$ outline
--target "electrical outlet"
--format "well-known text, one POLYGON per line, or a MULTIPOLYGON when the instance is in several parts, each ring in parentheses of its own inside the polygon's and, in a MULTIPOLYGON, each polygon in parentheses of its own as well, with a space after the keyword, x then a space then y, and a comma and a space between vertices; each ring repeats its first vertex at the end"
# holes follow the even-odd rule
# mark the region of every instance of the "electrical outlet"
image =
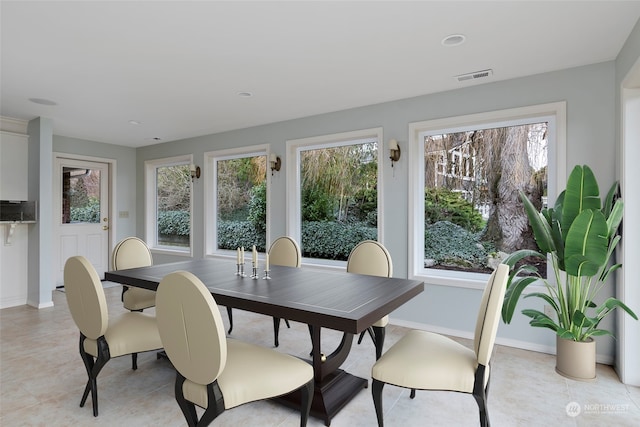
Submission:
POLYGON ((544 305, 544 314, 551 318, 551 319, 555 319, 555 310, 549 305, 544 305))

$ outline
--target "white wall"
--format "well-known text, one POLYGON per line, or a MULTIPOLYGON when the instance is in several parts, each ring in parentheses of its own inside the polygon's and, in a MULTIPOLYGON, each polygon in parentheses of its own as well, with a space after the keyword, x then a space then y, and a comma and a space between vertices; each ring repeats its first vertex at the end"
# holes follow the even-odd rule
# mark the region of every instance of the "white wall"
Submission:
MULTIPOLYGON (((34 225, 24 224, 15 225, 12 231, 10 224, 0 224, 0 308, 3 308, 26 304, 27 300, 28 254, 28 229, 34 225)), ((26 133, 26 122, 2 118, 0 122, 0 172, 0 200, 27 200, 28 196, 28 137, 26 133)))
MULTIPOLYGON (((640 276, 640 226, 637 220, 640 216, 640 197, 636 186, 640 179, 640 169, 637 164, 640 157, 640 87, 640 20, 636 25, 616 60, 617 115, 619 127, 618 168, 618 178, 621 183, 622 196, 625 203, 625 219, 623 223, 623 236, 619 261, 623 265, 617 275, 617 296, 627 303, 636 313, 640 316, 640 288, 637 281, 640 276)), ((623 383, 640 386, 640 365, 638 361, 640 352, 640 321, 633 320, 629 315, 618 312, 618 338, 616 348, 616 369, 623 383)))

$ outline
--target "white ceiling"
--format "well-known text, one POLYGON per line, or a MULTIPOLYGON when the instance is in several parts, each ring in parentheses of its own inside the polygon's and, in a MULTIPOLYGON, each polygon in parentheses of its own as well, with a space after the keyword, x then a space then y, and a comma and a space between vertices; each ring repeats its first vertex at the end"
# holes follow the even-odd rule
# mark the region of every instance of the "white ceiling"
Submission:
POLYGON ((167 141, 220 132, 340 110, 615 59, 640 16, 640 1, 412 1, 340 1, 255 2, 189 1, 1 1, 1 116, 28 120, 39 116, 51 118, 57 135, 136 147, 167 141), (480 82, 460 83, 452 76, 492 68, 493 76, 480 82), (466 42, 458 47, 444 47, 440 40, 451 34, 465 34, 466 42), (28 98, 41 98, 57 102, 54 106, 34 104, 28 98), (238 92, 251 92, 253 97, 240 97, 238 92))

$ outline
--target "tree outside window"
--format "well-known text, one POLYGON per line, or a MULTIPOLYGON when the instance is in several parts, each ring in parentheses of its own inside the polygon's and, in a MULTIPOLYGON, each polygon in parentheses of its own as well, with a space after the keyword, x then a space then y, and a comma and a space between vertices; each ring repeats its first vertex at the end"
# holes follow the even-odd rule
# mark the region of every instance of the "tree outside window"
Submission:
MULTIPOLYGON (((536 247, 518 192, 523 191, 539 209, 546 202, 547 190, 547 121, 521 125, 424 135, 424 268, 488 273, 507 254, 519 249, 536 247)), ((540 274, 546 275, 545 263, 539 263, 540 274)))
POLYGON ((299 155, 300 163, 301 250, 303 257, 332 260, 346 260, 352 248, 362 240, 377 240, 377 207, 378 203, 377 184, 378 168, 377 164, 378 154, 377 139, 348 141, 321 148, 302 148, 299 155))
POLYGON ((155 169, 156 189, 156 219, 157 229, 156 242, 158 246, 177 247, 183 248, 190 246, 191 213, 191 180, 189 164, 178 164, 180 165, 160 166, 155 169))

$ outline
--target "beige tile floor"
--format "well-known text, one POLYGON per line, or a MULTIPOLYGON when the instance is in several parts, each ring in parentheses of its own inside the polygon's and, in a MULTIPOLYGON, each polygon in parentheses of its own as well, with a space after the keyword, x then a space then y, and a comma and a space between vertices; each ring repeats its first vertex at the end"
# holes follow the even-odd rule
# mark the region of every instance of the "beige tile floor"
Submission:
MULTIPOLYGON (((130 371, 130 357, 112 358, 98 377, 100 417, 93 418, 90 401, 81 409, 79 402, 86 380, 86 374, 77 350, 78 332, 68 312, 64 292, 54 291, 54 308, 39 310, 25 306, 0 310, 0 389, 0 426, 183 426, 185 422, 173 396, 174 373, 168 361, 156 359, 155 353, 140 354, 138 371, 130 371)), ((597 381, 586 383, 568 380, 554 373, 554 356, 499 346, 495 350, 488 410, 493 426, 640 426, 640 388, 622 385, 611 366, 597 365, 597 381), (567 408, 574 401, 581 413, 573 417, 567 414, 567 408)), ((387 426, 478 426, 477 406, 471 396, 457 393, 421 392, 411 401, 408 390, 387 386, 384 390, 385 422, 387 426)), ((216 426, 298 426, 299 420, 297 412, 270 402, 255 402, 225 412, 214 421, 216 426)), ((234 337, 272 347, 272 321, 265 316, 234 310, 234 337)), ((370 389, 365 389, 332 420, 333 427, 375 426, 376 422, 370 389)), ((368 336, 360 346, 355 344, 343 368, 350 372, 368 379, 374 359, 373 346, 368 336)), ((280 350, 303 357, 309 352, 307 326, 292 322, 290 330, 283 326, 280 335, 280 350)), ((119 298, 121 289, 117 286, 105 289, 111 313, 123 311, 119 298)), ((405 328, 389 325, 385 349, 407 332, 405 328)), ((323 336, 323 344, 327 350, 338 342, 340 334, 328 330, 323 336)), ((323 426, 322 421, 311 418, 308 426, 323 426)), ((222 318, 227 321, 224 308, 222 318)))

